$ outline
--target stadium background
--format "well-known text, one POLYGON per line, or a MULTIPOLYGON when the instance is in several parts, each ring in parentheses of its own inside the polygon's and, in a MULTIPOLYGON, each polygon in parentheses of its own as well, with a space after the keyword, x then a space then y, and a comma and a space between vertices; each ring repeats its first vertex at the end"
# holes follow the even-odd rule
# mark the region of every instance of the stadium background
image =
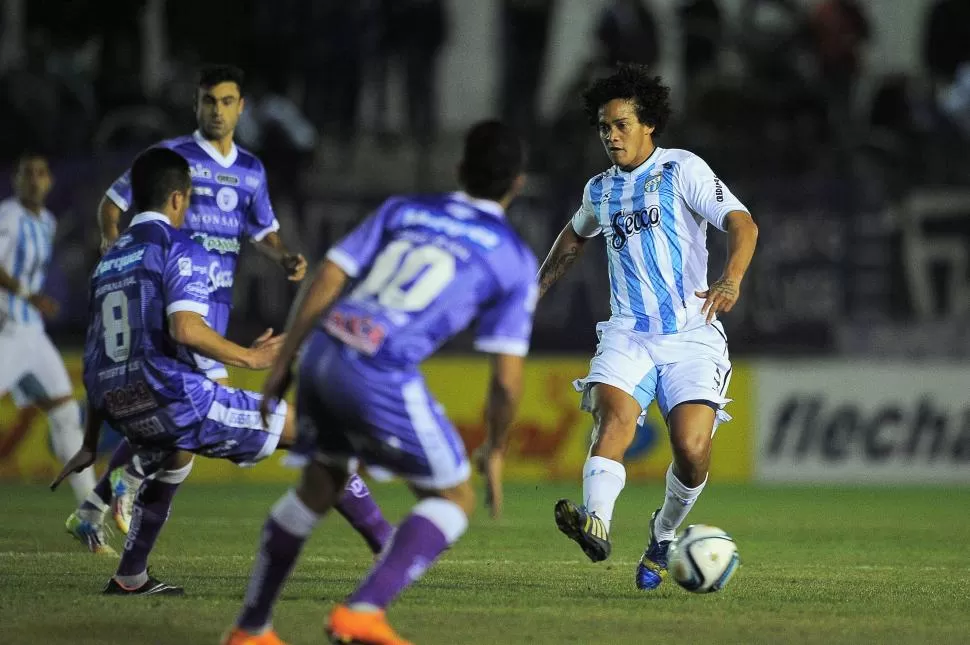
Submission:
MULTIPOLYGON (((50 200, 60 230, 47 290, 62 303, 62 315, 48 325, 78 382, 79 346, 86 314, 86 280, 97 254, 96 206, 101 193, 144 145, 192 129, 192 68, 201 60, 237 62, 249 72, 248 114, 238 138, 267 162, 273 199, 287 242, 314 259, 391 192, 450 189, 463 127, 483 116, 501 116, 516 124, 530 142, 530 187, 509 215, 541 258, 578 202, 583 182, 607 163, 597 140, 579 112, 575 90, 612 60, 632 59, 651 64, 673 84, 678 117, 658 143, 693 150, 705 157, 750 208, 761 229, 759 248, 736 310, 724 317, 736 366, 731 389, 733 422, 719 432, 711 477, 719 481, 970 482, 970 327, 970 156, 970 66, 970 20, 961 2, 904 0, 643 0, 574 0, 301 2, 211 1, 200 7, 178 0, 105 1, 5 0, 0 18, 0 156, 5 163, 0 184, 6 192, 13 158, 26 147, 49 153, 57 182, 50 200)), ((590 426, 569 383, 584 374, 594 345, 593 324, 609 315, 604 253, 598 246, 544 300, 538 314, 526 390, 508 468, 511 480, 576 479, 585 455, 590 426)), ((425 367, 429 382, 471 446, 481 440, 485 366, 462 337, 425 367)), ((295 290, 263 259, 248 251, 237 276, 231 338, 244 343, 267 326, 281 327, 295 290)), ((42 413, 16 410, 8 398, 0 402, 0 479, 47 480, 54 472, 42 413)), ((630 478, 659 480, 670 458, 661 423, 653 409, 628 456, 630 478)), ((247 471, 208 461, 196 468, 192 481, 285 481, 293 477, 275 461, 247 471)), ((725 238, 711 234, 712 272, 720 268, 725 238)), ((261 375, 234 373, 234 384, 259 387, 261 375)))

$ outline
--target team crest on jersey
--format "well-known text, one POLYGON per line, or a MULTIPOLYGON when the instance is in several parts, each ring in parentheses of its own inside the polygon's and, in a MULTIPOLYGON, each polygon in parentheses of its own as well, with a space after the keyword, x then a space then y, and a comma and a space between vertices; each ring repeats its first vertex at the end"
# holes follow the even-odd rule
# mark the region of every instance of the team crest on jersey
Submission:
POLYGON ((618 251, 625 247, 630 237, 638 235, 645 230, 659 225, 661 217, 659 207, 654 205, 633 212, 619 211, 611 216, 611 227, 613 234, 611 242, 613 249, 618 251))
POLYGON ((656 174, 658 175, 651 176, 644 185, 644 192, 649 193, 658 191, 662 180, 662 174, 656 174))
POLYGON ((236 209, 239 200, 237 192, 233 188, 227 187, 221 187, 216 195, 216 201, 219 208, 225 212, 231 212, 236 209))

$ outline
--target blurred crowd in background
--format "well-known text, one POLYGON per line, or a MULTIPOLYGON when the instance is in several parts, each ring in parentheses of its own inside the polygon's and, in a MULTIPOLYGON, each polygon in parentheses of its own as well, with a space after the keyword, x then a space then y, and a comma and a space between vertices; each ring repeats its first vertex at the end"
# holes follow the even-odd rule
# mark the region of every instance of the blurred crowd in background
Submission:
MULTIPOLYGON (((483 106, 481 116, 498 115, 517 127, 530 144, 531 190, 513 212, 540 258, 578 202, 584 181, 607 165, 597 139, 581 112, 577 93, 594 77, 619 60, 677 69, 678 115, 659 144, 690 149, 702 155, 749 206, 762 228, 761 245, 738 311, 729 317, 733 350, 744 353, 970 355, 970 334, 962 323, 970 307, 970 159, 970 1, 920 0, 922 22, 902 27, 920 35, 920 67, 876 74, 867 70, 875 3, 856 0, 735 0, 729 13, 719 0, 673 0, 662 21, 653 0, 612 0, 592 3, 591 55, 575 62, 571 79, 551 115, 539 109, 556 21, 563 21, 567 3, 555 0, 490 0, 496 14, 496 58, 470 71, 466 83, 495 83, 495 105, 483 106)), ((263 156, 278 212, 307 254, 319 258, 331 242, 390 192, 448 189, 460 133, 442 125, 441 52, 456 40, 455 15, 477 0, 4 0, 0 24, 0 154, 8 163, 27 147, 49 153, 60 182, 52 200, 65 242, 52 287, 69 299, 97 253, 95 210, 99 195, 139 148, 192 129, 194 70, 201 62, 231 62, 245 68, 247 109, 237 132, 238 142, 263 156), (394 160, 375 172, 375 157, 394 160)), ((538 349, 565 351, 592 346, 592 322, 608 315, 605 264, 597 255, 552 295, 537 320, 538 349), (561 325, 564 318, 589 333, 580 340, 561 325)), ((255 268, 237 278, 238 325, 280 323, 291 293, 255 268)), ((84 320, 82 297, 51 330, 70 337, 84 320)))

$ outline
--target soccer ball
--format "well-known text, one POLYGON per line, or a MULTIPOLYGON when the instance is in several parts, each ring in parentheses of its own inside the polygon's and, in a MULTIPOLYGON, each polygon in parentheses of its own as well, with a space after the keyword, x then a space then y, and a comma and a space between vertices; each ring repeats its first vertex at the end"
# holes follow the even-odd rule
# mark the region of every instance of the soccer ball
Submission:
POLYGON ((726 585, 736 571, 740 563, 740 558, 734 540, 722 529, 706 525, 691 525, 680 535, 671 542, 668 552, 668 570, 672 578, 686 590, 696 593, 706 593, 718 591, 726 585))

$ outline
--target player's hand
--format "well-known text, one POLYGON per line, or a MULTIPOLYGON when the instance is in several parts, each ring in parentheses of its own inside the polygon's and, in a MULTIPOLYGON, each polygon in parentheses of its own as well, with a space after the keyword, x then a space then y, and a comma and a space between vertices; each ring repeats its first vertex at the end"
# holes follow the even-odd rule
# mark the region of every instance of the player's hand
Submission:
POLYGON ((260 407, 260 414, 265 428, 269 428, 269 421, 271 417, 275 412, 278 401, 282 400, 292 381, 292 370, 288 368, 284 370, 274 369, 269 376, 264 384, 262 392, 263 396, 260 407))
POLYGON ((730 312, 738 300, 740 293, 740 281, 735 279, 722 277, 713 283, 708 290, 694 292, 697 297, 705 299, 701 312, 706 315, 706 322, 710 324, 718 312, 730 312))
POLYGON ((286 272, 287 276, 290 281, 301 281, 305 276, 308 266, 307 259, 301 254, 289 254, 283 256, 280 261, 281 265, 286 272))
POLYGON ((476 450, 473 456, 473 461, 476 468, 485 478, 486 482, 485 497, 485 503, 493 519, 500 519, 503 507, 503 495, 502 478, 504 466, 504 451, 499 448, 494 448, 487 442, 476 450))
POLYGON ((52 491, 56 490, 63 480, 71 474, 78 473, 92 465, 96 460, 96 453, 83 447, 64 465, 59 475, 54 479, 50 485, 52 491))
POLYGON ((109 249, 114 243, 117 239, 118 235, 116 234, 113 236, 108 236, 102 235, 101 241, 99 249, 102 256, 106 254, 109 249))
POLYGON ((50 319, 55 317, 59 312, 59 304, 53 299, 43 294, 38 293, 30 296, 28 302, 36 308, 41 313, 43 317, 50 319))
POLYGON ((250 357, 249 366, 251 369, 258 370, 266 369, 272 366, 281 349, 286 337, 284 333, 277 336, 273 336, 273 329, 269 328, 260 335, 253 343, 250 347, 250 357))

